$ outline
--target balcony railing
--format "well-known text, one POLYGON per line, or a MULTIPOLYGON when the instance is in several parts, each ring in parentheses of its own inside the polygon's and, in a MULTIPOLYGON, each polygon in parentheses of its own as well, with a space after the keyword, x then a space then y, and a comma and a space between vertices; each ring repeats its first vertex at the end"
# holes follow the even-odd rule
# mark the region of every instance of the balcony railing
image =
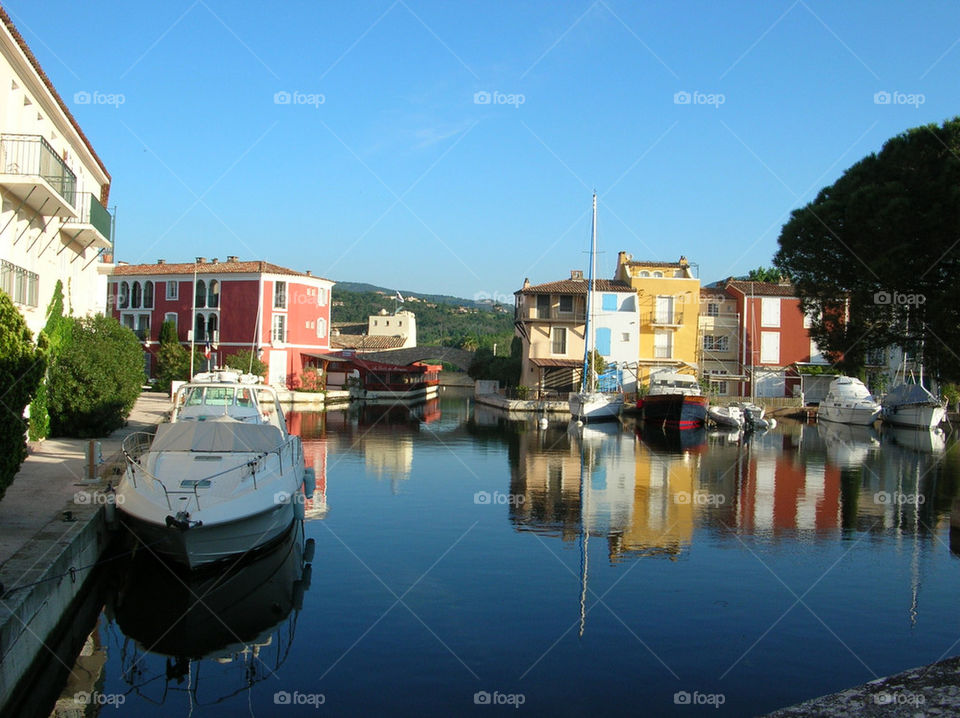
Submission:
POLYGON ((91 225, 111 243, 112 219, 110 212, 104 208, 95 195, 89 192, 80 194, 79 222, 91 225))
POLYGON ((679 326, 683 324, 683 311, 670 312, 654 311, 648 315, 649 324, 661 326, 679 326))
POLYGON ((76 176, 42 136, 25 134, 1 134, 0 139, 0 173, 11 175, 38 176, 42 178, 71 206, 75 205, 76 191, 76 176))
POLYGON ((583 323, 585 320, 585 312, 581 310, 577 311, 566 312, 553 309, 548 311, 538 310, 534 308, 522 312, 520 319, 526 321, 536 320, 545 321, 553 321, 576 322, 583 323))

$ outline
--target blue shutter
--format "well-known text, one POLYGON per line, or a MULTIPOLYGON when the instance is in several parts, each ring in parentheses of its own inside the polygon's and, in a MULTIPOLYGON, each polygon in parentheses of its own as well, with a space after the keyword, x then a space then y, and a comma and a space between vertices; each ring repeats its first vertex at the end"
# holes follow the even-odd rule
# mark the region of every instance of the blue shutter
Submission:
POLYGON ((611 328, 597 328, 595 334, 595 343, 596 349, 601 356, 610 356, 611 352, 611 328))
POLYGON ((617 311, 617 296, 614 294, 602 294, 602 311, 617 311))

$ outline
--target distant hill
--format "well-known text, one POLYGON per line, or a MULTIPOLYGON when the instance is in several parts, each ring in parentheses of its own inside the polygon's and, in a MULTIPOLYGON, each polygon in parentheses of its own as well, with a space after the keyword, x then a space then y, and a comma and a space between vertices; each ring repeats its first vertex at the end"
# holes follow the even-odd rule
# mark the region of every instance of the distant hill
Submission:
POLYGON ((491 348, 496 344, 498 354, 507 354, 514 334, 513 317, 513 306, 496 305, 491 301, 475 301, 451 296, 420 293, 413 290, 399 290, 405 302, 397 302, 395 296, 398 291, 364 283, 341 282, 334 285, 330 320, 335 324, 353 322, 366 322, 368 317, 383 310, 392 313, 397 308, 413 312, 416 316, 418 344, 454 346, 472 350, 481 347, 491 348))

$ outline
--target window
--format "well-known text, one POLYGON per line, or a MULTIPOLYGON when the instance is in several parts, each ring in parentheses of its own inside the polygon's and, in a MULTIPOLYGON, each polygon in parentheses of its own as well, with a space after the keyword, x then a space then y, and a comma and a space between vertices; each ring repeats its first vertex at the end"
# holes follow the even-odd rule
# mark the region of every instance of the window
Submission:
POLYGON ((559 311, 562 313, 573 313, 573 295, 559 295, 559 311))
POLYGON ((144 283, 143 296, 143 308, 148 309, 152 309, 154 305, 154 283, 148 280, 144 283))
POLYGON ((287 309, 287 291, 286 282, 278 281, 274 285, 274 296, 273 307, 276 309, 287 309))
POLYGON ((617 296, 614 294, 602 294, 602 311, 617 311, 617 296))
POLYGON ((551 331, 551 352, 554 354, 566 354, 566 328, 562 327, 554 327, 551 331))
POLYGON ((659 278, 663 277, 663 272, 661 271, 654 271, 652 274, 653 277, 659 278))
POLYGON ((38 275, 25 269, 4 260, 0 260, 0 288, 7 292, 15 303, 34 307, 38 306, 38 275))
POLYGON ((316 323, 317 335, 318 338, 322 338, 326 336, 326 320, 322 317, 317 319, 316 323))
POLYGON ((780 361, 780 336, 779 332, 767 332, 765 331, 761 333, 761 355, 760 359, 761 363, 778 365, 780 361))
POLYGON ((629 332, 625 332, 621 334, 621 341, 624 342, 629 342, 630 340, 630 334, 629 332))
POLYGON ((210 313, 207 318, 207 335, 208 339, 214 342, 217 342, 219 338, 218 323, 218 318, 216 314, 210 313))
POLYGON ((202 342, 206 340, 206 332, 205 334, 206 323, 203 314, 198 313, 195 318, 194 335, 194 342, 202 342))
POLYGON ((729 337, 725 335, 720 336, 708 335, 704 335, 703 340, 703 347, 704 351, 715 352, 725 352, 729 351, 729 337))
POLYGON ((281 314, 277 314, 273 316, 272 324, 271 341, 274 342, 286 342, 286 316, 281 314))
POLYGON ((669 331, 658 330, 654 332, 654 358, 671 358, 672 354, 673 332, 669 331))
POLYGON ((207 303, 207 307, 212 308, 219 308, 219 298, 220 286, 218 280, 210 280, 208 286, 207 303))
POLYGON ((328 293, 326 288, 320 288, 318 291, 318 305, 325 306, 328 302, 328 293))
POLYGON ((142 301, 142 288, 140 282, 133 282, 131 300, 130 304, 132 308, 136 309, 141 307, 142 301))
POLYGON ((719 316, 720 311, 720 307, 719 303, 713 302, 707 303, 707 316, 714 317, 719 316))
POLYGON ((122 281, 119 286, 118 305, 119 309, 125 309, 129 307, 130 290, 128 282, 122 281))
POLYGON ((761 326, 766 327, 780 327, 780 298, 765 298, 761 299, 761 326))
POLYGON ((595 348, 600 355, 605 357, 611 355, 611 329, 604 327, 597 327, 595 334, 595 348))
POLYGON ((537 295, 536 300, 536 306, 537 308, 536 317, 542 319, 549 318, 550 314, 550 295, 537 295))
POLYGON ((684 276, 684 271, 680 269, 676 269, 678 270, 674 270, 674 272, 673 276, 676 278, 683 278, 684 276))
POLYGON ((719 395, 728 395, 728 384, 726 380, 719 380, 718 377, 729 374, 726 370, 713 370, 706 373, 709 380, 711 390, 719 395))
POLYGON ((179 282, 172 280, 168 280, 166 283, 166 300, 178 300, 178 294, 179 282))
POLYGON ((639 272, 639 276, 642 277, 647 278, 645 277, 650 277, 650 272, 646 270, 643 270, 639 272))
POLYGON ((657 296, 655 302, 655 311, 654 322, 658 324, 670 324, 674 323, 674 302, 675 298, 672 296, 657 296))
POLYGON ((206 305, 206 283, 201 279, 196 281, 195 296, 195 308, 204 308, 206 305))
POLYGON ((172 322, 176 329, 178 322, 178 317, 177 313, 166 313, 164 316, 164 322, 172 322))

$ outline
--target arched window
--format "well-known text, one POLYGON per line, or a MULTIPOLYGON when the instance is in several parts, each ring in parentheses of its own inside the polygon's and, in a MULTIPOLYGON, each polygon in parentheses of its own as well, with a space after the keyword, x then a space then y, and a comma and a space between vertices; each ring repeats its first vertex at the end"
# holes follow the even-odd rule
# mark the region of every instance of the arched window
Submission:
POLYGON ((137 309, 141 307, 142 293, 142 288, 140 282, 133 282, 132 289, 131 308, 137 309))
POLYGON ((320 306, 324 306, 328 303, 327 292, 327 288, 320 288, 318 291, 318 303, 320 306))
POLYGON ((325 318, 321 317, 316 320, 317 336, 318 338, 322 338, 326 336, 326 322, 325 318))
POLYGON ((219 293, 220 289, 218 280, 210 280, 209 284, 208 293, 207 307, 212 308, 217 308, 219 305, 219 293))
POLYGON ((205 322, 204 317, 201 313, 197 313, 195 320, 194 342, 200 342, 205 341, 206 337, 205 332, 205 322))
POLYGON ((195 305, 198 308, 204 308, 206 305, 206 286, 204 280, 198 280, 196 284, 195 305))
POLYGON ((218 319, 216 314, 210 313, 207 318, 207 336, 211 341, 215 341, 218 337, 218 319))
POLYGON ((129 307, 130 290, 128 282, 122 281, 119 286, 119 290, 118 305, 120 309, 125 309, 129 307))
POLYGON ((650 272, 646 270, 642 270, 639 274, 640 277, 648 277, 650 276, 650 272))
POLYGON ((143 308, 149 309, 153 309, 154 289, 154 283, 148 280, 144 283, 143 296, 143 308))
POLYGON ((654 271, 653 273, 653 277, 663 277, 663 272, 661 271, 654 271))

